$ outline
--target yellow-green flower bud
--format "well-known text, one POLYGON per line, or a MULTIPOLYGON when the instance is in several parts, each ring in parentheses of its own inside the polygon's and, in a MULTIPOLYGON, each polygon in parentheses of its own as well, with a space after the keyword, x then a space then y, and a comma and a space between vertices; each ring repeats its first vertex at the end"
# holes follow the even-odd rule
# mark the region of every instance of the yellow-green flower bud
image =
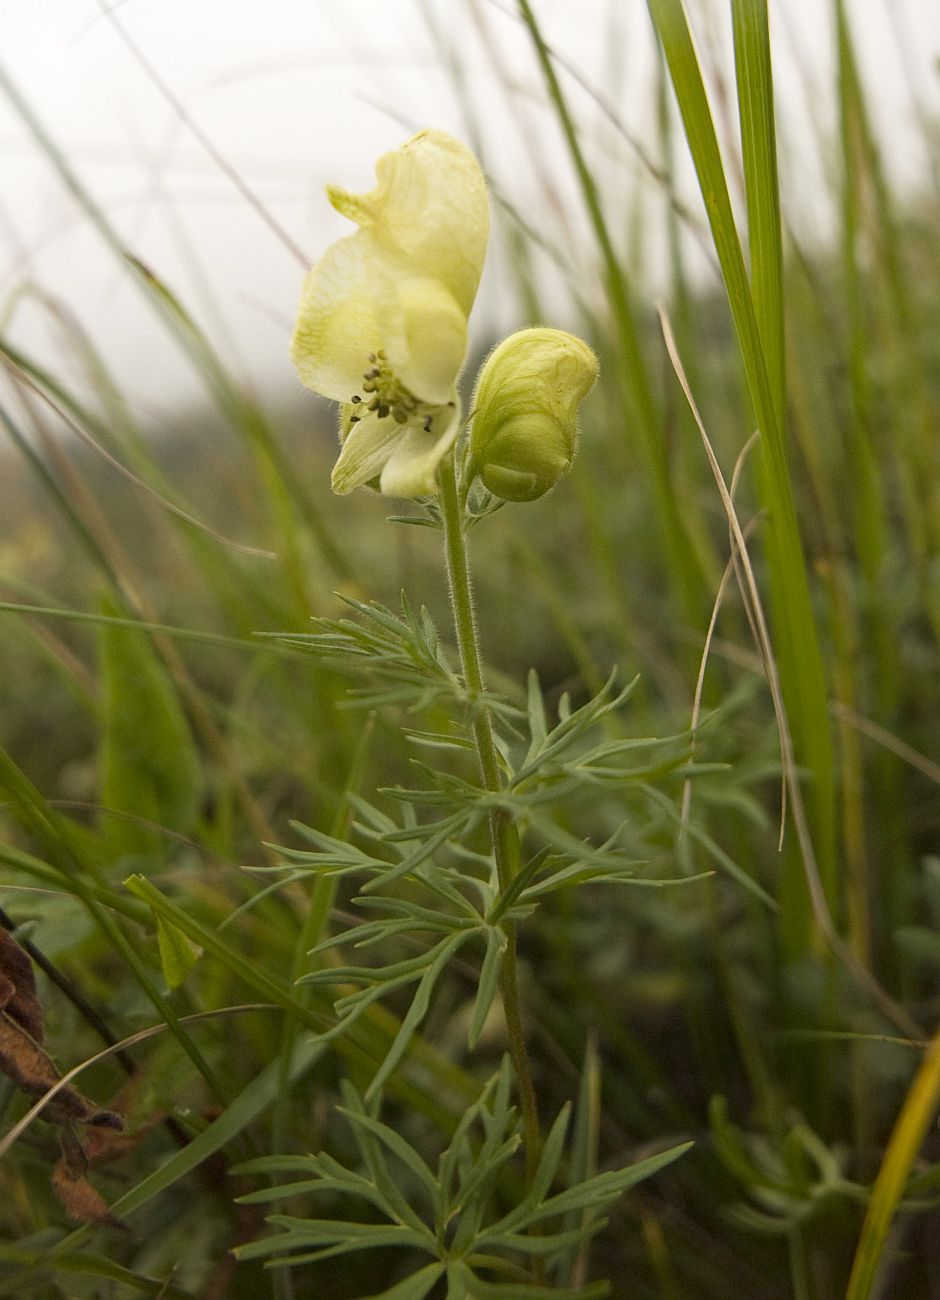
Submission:
POLYGON ((570 469, 577 444, 577 407, 597 379, 598 361, 591 349, 579 338, 558 329, 534 328, 512 334, 495 349, 480 372, 474 397, 468 473, 471 479, 479 477, 490 492, 508 501, 532 501, 544 495, 570 469))

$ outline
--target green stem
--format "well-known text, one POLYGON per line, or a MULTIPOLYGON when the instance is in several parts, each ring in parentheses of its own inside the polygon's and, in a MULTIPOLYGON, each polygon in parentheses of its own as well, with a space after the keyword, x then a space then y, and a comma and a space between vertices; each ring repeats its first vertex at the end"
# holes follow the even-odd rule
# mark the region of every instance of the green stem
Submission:
MULTIPOLYGON (((454 456, 446 456, 439 469, 440 503, 444 527, 445 553, 462 669, 473 714, 473 728, 484 787, 496 795, 503 789, 490 712, 483 701, 484 685, 476 628, 462 513, 458 493, 454 456)), ((531 1182, 541 1156, 541 1136, 534 1088, 521 1018, 516 961, 516 930, 514 922, 503 921, 508 943, 500 971, 500 991, 505 1013, 510 1050, 514 1066, 521 1105, 527 1176, 531 1182)), ((496 808, 489 817, 500 891, 507 889, 519 867, 519 836, 508 812, 496 808)))

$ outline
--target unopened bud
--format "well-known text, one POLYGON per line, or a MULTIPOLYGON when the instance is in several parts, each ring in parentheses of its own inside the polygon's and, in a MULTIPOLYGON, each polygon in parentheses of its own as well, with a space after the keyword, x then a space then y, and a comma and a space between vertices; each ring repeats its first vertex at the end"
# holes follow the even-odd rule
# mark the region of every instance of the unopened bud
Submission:
POLYGON ((532 501, 544 495, 570 469, 576 449, 578 405, 596 381, 599 361, 585 342, 561 330, 535 327, 512 334, 493 351, 479 375, 473 403, 474 414, 470 440, 469 478, 479 477, 492 494, 509 501, 532 501))

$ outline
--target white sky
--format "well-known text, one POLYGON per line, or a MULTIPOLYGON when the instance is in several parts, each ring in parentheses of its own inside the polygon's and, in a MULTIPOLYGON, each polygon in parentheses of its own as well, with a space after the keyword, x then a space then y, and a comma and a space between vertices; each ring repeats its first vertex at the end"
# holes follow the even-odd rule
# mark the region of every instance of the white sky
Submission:
MULTIPOLYGON (((556 249, 584 294, 594 299, 591 250, 578 196, 529 45, 506 0, 123 0, 114 13, 186 110, 297 245, 312 257, 344 228, 322 195, 327 180, 358 190, 372 187, 374 159, 421 126, 438 125, 478 144, 497 188, 556 249), (456 60, 462 91, 427 23, 430 16, 456 60)), ((283 392, 296 385, 285 350, 302 273, 295 257, 251 208, 153 85, 94 0, 1 0, 3 66, 129 247, 157 272, 193 311, 237 372, 283 392)), ((0 95, 0 322, 17 287, 33 280, 64 301, 92 333, 135 406, 156 419, 201 392, 198 382, 57 178, 6 99, 0 95)), ((933 0, 847 0, 889 164, 899 185, 914 188, 927 177, 927 160, 917 109, 940 116, 940 6, 933 0), (908 66, 900 56, 897 32, 906 33, 908 66)), ((831 29, 829 0, 772 0, 785 193, 801 235, 825 233, 825 141, 832 121, 831 29)), ((630 132, 655 155, 653 68, 644 0, 535 0, 548 40, 613 105, 630 132)), ((638 172, 635 153, 573 77, 562 74, 617 230, 627 228, 638 172)), ((9 336, 62 368, 61 340, 41 311, 17 305, 9 336)), ((728 61, 726 0, 686 0, 702 49, 728 61)), ((506 257, 496 252, 486 273, 479 320, 515 326, 506 257)), ((546 268, 550 299, 564 315, 562 279, 546 268)), ((661 274, 654 245, 643 259, 653 281, 661 274)), ((648 216, 660 199, 644 191, 648 216)))

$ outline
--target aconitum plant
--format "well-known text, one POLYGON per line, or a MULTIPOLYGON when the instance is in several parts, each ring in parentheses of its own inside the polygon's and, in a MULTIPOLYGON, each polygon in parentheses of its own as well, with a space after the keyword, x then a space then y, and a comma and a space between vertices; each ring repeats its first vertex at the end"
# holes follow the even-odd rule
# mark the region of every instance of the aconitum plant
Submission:
MULTIPOLYGON (((552 726, 534 673, 514 700, 487 690, 473 604, 466 530, 508 502, 531 502, 553 489, 576 455, 578 407, 598 378, 598 360, 585 342, 557 328, 524 329, 501 342, 483 365, 465 418, 457 389, 468 346, 468 323, 483 267, 489 228, 487 189, 478 161, 464 145, 441 131, 426 129, 378 161, 376 189, 360 196, 330 187, 329 202, 359 228, 327 249, 306 277, 291 353, 304 385, 340 403, 340 453, 331 478, 340 495, 363 486, 418 503, 422 522, 441 529, 461 668, 452 667, 428 613, 350 601, 358 618, 322 622, 316 634, 289 638, 365 679, 356 701, 413 715, 435 710, 436 731, 407 730, 410 740, 431 748, 441 766, 419 765, 424 787, 383 791, 400 816, 357 797, 356 844, 302 827, 314 849, 283 849, 288 868, 362 879, 358 900, 371 918, 317 944, 315 956, 410 940, 407 957, 371 966, 324 964, 303 977, 305 983, 338 987, 335 1024, 322 1038, 336 1041, 383 995, 414 985, 412 1000, 362 1097, 347 1082, 343 1113, 361 1153, 361 1169, 348 1169, 328 1155, 262 1158, 243 1167, 258 1174, 300 1173, 302 1182, 264 1188, 245 1199, 260 1202, 316 1190, 369 1203, 381 1222, 272 1215, 278 1233, 239 1248, 238 1256, 292 1265, 369 1248, 401 1246, 415 1265, 380 1294, 418 1299, 446 1282, 448 1297, 605 1294, 605 1282, 582 1283, 585 1242, 605 1223, 601 1213, 627 1188, 669 1162, 685 1148, 675 1147, 625 1169, 595 1174, 584 1150, 566 1152, 567 1105, 544 1134, 530 1063, 516 956, 516 935, 548 893, 588 881, 623 882, 637 873, 636 840, 613 835, 597 846, 570 834, 551 808, 650 779, 648 755, 632 768, 649 742, 611 738, 612 716, 630 693, 608 685, 577 710, 563 697, 552 726), (380 1116, 381 1088, 408 1070, 435 988, 459 954, 464 970, 476 951, 479 975, 467 1040, 472 1053, 493 1007, 501 1007, 509 1055, 452 1132, 435 1168, 380 1116), (602 740, 592 735, 602 718, 608 727, 602 740), (520 1145, 524 1169, 512 1169, 520 1145)), ((664 774, 682 763, 685 753, 661 756, 654 770, 664 774)))

